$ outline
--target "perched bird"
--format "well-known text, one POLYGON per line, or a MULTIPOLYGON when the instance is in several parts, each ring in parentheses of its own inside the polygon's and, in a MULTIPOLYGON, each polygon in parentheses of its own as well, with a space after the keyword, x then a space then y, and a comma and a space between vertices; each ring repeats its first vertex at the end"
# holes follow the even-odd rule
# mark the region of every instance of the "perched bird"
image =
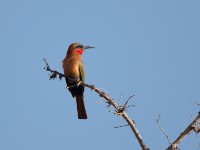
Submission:
POLYGON ((85 46, 79 43, 73 43, 69 46, 66 56, 63 61, 63 68, 66 81, 68 89, 71 93, 72 97, 76 97, 77 108, 78 114, 78 118, 81 119, 87 119, 87 115, 84 102, 84 95, 83 97, 84 90, 84 86, 82 85, 78 85, 76 81, 79 80, 85 82, 85 77, 84 64, 82 60, 82 55, 85 50, 89 48, 95 48, 91 46, 85 46))

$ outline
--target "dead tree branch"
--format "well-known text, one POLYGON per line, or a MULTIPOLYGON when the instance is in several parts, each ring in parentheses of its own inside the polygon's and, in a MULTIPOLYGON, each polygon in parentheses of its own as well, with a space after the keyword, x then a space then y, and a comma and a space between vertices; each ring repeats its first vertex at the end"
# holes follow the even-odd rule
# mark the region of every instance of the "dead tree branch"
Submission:
POLYGON ((114 127, 115 128, 119 128, 127 126, 129 126, 129 124, 125 124, 127 125, 123 125, 114 127))
MULTIPOLYGON (((112 105, 117 113, 118 114, 123 117, 131 128, 140 145, 142 149, 143 150, 149 150, 149 149, 142 138, 142 137, 139 132, 134 121, 131 119, 125 111, 127 107, 127 104, 131 97, 133 97, 134 96, 129 97, 129 98, 123 107, 121 108, 115 100, 111 97, 109 95, 105 90, 101 90, 97 88, 93 85, 88 84, 81 81, 77 81, 77 84, 81 84, 95 92, 99 94, 99 96, 104 98, 104 99, 108 101, 106 102, 110 105, 112 105)), ((47 59, 43 59, 45 63, 46 67, 44 69, 47 71, 51 72, 50 76, 50 80, 53 79, 55 79, 58 75, 61 80, 63 76, 64 78, 64 74, 61 73, 56 71, 57 70, 52 70, 49 66, 46 60, 47 59)))
POLYGON ((171 144, 172 144, 169 138, 169 137, 163 128, 161 127, 160 122, 160 118, 161 114, 160 113, 157 119, 156 118, 154 119, 156 122, 159 128, 166 137, 170 145, 171 144))
MULTIPOLYGON (((93 85, 88 84, 81 81, 77 80, 77 86, 81 84, 95 92, 101 97, 103 97, 108 105, 107 107, 113 106, 115 109, 115 110, 114 114, 116 114, 123 117, 126 121, 129 124, 121 126, 115 128, 117 128, 126 126, 130 126, 132 130, 142 149, 143 150, 150 150, 145 143, 142 138, 138 130, 134 121, 134 120, 131 119, 126 112, 126 111, 129 106, 128 107, 128 102, 134 95, 129 97, 129 98, 123 106, 119 106, 119 103, 116 103, 116 102, 105 90, 97 88, 93 85)), ((200 127, 198 127, 198 125, 200 121, 200 111, 198 115, 193 121, 180 135, 172 144, 168 136, 161 126, 159 122, 160 118, 160 114, 157 120, 156 118, 155 120, 157 123, 162 132, 164 133, 167 138, 170 145, 166 150, 177 150, 180 143, 192 130, 195 131, 196 134, 200 132, 200 127)), ((55 70, 52 70, 45 59, 43 59, 45 63, 45 70, 50 72, 49 77, 50 75, 50 80, 53 79, 57 78, 58 75, 60 81, 64 76, 65 75, 55 70)), ((193 102, 199 106, 200 106, 200 104, 196 101, 193 102)), ((122 98, 122 96, 121 96, 119 102, 122 98)))
POLYGON ((79 80, 80 84, 84 85, 84 86, 89 88, 93 91, 94 91, 99 94, 100 97, 102 97, 108 101, 109 103, 110 104, 115 108, 116 112, 121 114, 121 115, 127 122, 131 128, 137 139, 142 149, 143 150, 149 150, 149 149, 146 145, 141 136, 137 128, 136 129, 136 125, 134 121, 132 121, 132 120, 127 114, 124 110, 125 109, 122 109, 126 107, 120 108, 120 107, 115 101, 115 100, 108 95, 108 94, 103 91, 100 90, 93 85, 90 85, 86 83, 84 83, 80 81, 79 80))
POLYGON ((50 72, 52 74, 49 74, 50 78, 49 80, 53 79, 54 81, 55 77, 56 79, 58 75, 60 80, 63 78, 61 77, 65 77, 64 74, 61 73, 55 70, 52 70, 48 64, 46 59, 44 57, 43 61, 45 62, 45 67, 44 68, 45 70, 50 72))
POLYGON ((178 149, 178 146, 181 141, 182 141, 193 129, 196 133, 198 130, 198 133, 200 129, 198 127, 197 131, 194 130, 196 129, 198 124, 199 124, 200 118, 200 113, 199 111, 198 115, 193 121, 180 135, 166 150, 174 150, 178 149))

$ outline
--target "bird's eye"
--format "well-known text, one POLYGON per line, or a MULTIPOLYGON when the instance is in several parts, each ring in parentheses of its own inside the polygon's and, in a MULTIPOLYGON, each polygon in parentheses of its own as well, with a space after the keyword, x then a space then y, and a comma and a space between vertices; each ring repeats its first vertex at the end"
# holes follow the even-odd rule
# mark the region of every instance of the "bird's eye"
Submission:
POLYGON ((76 46, 76 48, 83 48, 81 47, 83 46, 80 45, 76 46))

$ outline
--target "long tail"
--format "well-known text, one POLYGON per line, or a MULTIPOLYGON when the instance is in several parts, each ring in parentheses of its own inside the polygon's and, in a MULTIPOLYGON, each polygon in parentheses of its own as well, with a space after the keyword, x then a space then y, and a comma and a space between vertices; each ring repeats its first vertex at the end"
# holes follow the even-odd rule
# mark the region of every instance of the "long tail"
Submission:
POLYGON ((83 95, 78 95, 80 96, 76 96, 77 108, 78 114, 78 118, 81 119, 87 119, 87 115, 84 102, 84 98, 83 95))

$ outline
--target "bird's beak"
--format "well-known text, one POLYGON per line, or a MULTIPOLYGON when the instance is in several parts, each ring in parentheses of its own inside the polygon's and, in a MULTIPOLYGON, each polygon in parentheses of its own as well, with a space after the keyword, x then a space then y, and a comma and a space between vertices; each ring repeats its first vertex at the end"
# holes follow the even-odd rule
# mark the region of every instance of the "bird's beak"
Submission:
POLYGON ((84 46, 84 49, 94 48, 96 47, 90 46, 84 46))

